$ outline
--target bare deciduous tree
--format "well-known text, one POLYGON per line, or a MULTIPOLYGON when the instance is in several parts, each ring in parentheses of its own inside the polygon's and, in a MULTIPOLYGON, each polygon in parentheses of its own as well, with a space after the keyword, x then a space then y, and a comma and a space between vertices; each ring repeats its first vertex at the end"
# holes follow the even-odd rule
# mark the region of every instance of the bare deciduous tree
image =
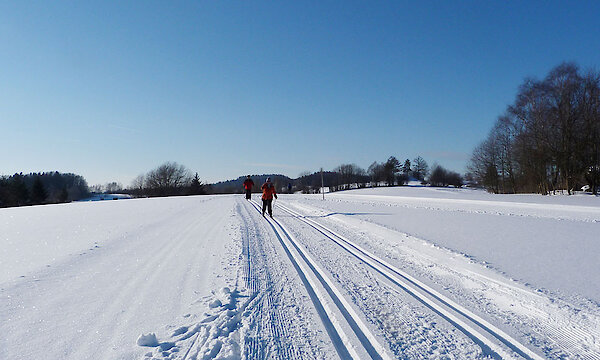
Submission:
POLYGON ((131 188, 133 191, 139 195, 141 195, 145 186, 145 176, 144 174, 140 174, 132 181, 131 188))
POLYGON ((105 192, 108 193, 116 193, 122 191, 123 187, 121 183, 115 182, 110 182, 105 185, 105 192))
POLYGON ((166 195, 174 195, 178 194, 180 189, 187 186, 191 180, 191 173, 186 167, 175 162, 167 162, 152 170, 146 175, 146 187, 152 190, 155 195, 163 196, 166 195))
POLYGON ((499 118, 485 141, 474 150, 469 168, 477 180, 485 184, 488 189, 497 192, 538 192, 545 194, 561 189, 566 190, 569 194, 574 189, 580 188, 586 181, 596 192, 600 178, 600 74, 591 71, 582 77, 576 64, 564 63, 551 70, 544 80, 526 79, 520 87, 513 105, 509 106, 506 113, 499 118))
POLYGON ((368 168, 367 172, 371 179, 371 186, 376 187, 378 186, 380 182, 385 180, 385 172, 384 165, 377 162, 373 162, 368 168))
POLYGON ((338 182, 341 188, 337 190, 345 189, 349 189, 352 184, 358 184, 364 182, 365 172, 362 168, 355 164, 343 164, 332 170, 337 173, 339 178, 338 182))

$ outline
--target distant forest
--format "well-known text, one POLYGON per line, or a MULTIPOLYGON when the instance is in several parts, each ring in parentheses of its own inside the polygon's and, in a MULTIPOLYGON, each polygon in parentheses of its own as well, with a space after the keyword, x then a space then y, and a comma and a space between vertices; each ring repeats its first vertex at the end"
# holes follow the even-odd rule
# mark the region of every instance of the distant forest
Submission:
MULTIPOLYGON (((130 187, 124 189, 121 184, 114 182, 103 185, 95 185, 90 187, 82 176, 69 173, 49 172, 24 174, 20 173, 9 176, 0 176, 0 207, 7 207, 58 203, 82 200, 96 193, 116 193, 129 194, 135 197, 152 197, 239 193, 243 191, 242 184, 246 176, 244 175, 236 179, 212 184, 201 183, 198 173, 194 174, 184 166, 174 162, 167 162, 150 171, 135 178, 130 187)), ((408 158, 402 164, 395 156, 391 156, 384 162, 374 162, 365 170, 354 164, 343 164, 330 171, 316 172, 312 173, 306 172, 294 179, 278 174, 252 175, 256 186, 253 191, 260 192, 260 185, 270 177, 280 192, 287 192, 290 185, 293 192, 313 193, 320 192, 322 175, 324 186, 331 192, 360 187, 405 185, 410 180, 442 186, 452 185, 459 187, 463 185, 462 177, 458 174, 447 170, 437 164, 431 172, 427 163, 423 158, 418 157, 411 162, 408 158)))
POLYGON ((564 189, 570 194, 575 190, 590 188, 593 194, 598 194, 600 182, 600 73, 596 71, 581 72, 578 66, 572 63, 564 63, 551 70, 543 80, 527 78, 520 87, 514 101, 498 119, 486 139, 474 149, 469 168, 473 179, 491 192, 498 193, 510 193, 533 192, 548 194, 564 189))
POLYGON ((82 176, 70 173, 65 174, 57 172, 47 172, 43 173, 36 173, 24 174, 20 173, 9 176, 0 176, 0 207, 6 207, 55 203, 62 203, 82 199, 89 196, 89 192, 87 182, 82 176))

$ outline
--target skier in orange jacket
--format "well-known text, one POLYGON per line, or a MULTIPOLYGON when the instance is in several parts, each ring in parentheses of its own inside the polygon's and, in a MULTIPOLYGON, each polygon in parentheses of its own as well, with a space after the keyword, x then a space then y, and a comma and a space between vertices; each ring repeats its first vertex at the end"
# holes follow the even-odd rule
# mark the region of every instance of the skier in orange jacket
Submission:
POLYGON ((263 192, 262 199, 263 203, 262 210, 262 215, 265 216, 265 211, 268 207, 268 213, 272 218, 272 207, 273 197, 277 200, 277 196, 275 188, 270 178, 267 178, 265 183, 261 187, 263 192))

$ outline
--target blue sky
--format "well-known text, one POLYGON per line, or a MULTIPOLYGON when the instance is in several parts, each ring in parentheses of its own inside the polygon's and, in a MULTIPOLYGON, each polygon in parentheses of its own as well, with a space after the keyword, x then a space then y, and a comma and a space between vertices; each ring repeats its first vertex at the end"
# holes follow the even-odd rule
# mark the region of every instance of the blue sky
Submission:
POLYGON ((551 68, 564 61, 575 61, 584 69, 600 67, 600 2, 425 1, 421 2, 313 1, 309 2, 153 1, 120 2, 40 1, 2 1, 0 11, 0 174, 55 170, 81 174, 92 184, 118 181, 127 186, 134 177, 168 161, 180 162, 209 183, 248 174, 281 173, 294 177, 305 170, 331 169, 342 163, 355 163, 365 168, 392 155, 402 160, 420 156, 454 170, 464 172, 471 150, 485 137, 496 119, 512 101, 525 76, 544 77, 551 68))

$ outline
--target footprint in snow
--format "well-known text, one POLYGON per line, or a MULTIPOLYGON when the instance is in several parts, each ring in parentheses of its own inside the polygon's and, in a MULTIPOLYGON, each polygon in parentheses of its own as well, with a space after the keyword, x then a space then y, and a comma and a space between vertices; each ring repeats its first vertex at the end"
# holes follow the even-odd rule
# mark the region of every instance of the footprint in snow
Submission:
MULTIPOLYGON (((152 358, 164 359, 182 356, 173 354, 177 353, 184 354, 184 358, 201 359, 211 359, 218 358, 237 359, 241 357, 241 348, 239 342, 238 330, 242 326, 241 317, 246 311, 245 306, 247 302, 241 307, 239 298, 248 297, 237 292, 225 287, 213 292, 207 303, 209 309, 204 319, 194 324, 179 327, 172 332, 170 338, 165 341, 159 341, 155 333, 141 334, 137 340, 137 346, 154 347, 153 351, 144 354, 144 359, 152 358)), ((190 314, 186 314, 183 318, 190 318, 190 314)))

